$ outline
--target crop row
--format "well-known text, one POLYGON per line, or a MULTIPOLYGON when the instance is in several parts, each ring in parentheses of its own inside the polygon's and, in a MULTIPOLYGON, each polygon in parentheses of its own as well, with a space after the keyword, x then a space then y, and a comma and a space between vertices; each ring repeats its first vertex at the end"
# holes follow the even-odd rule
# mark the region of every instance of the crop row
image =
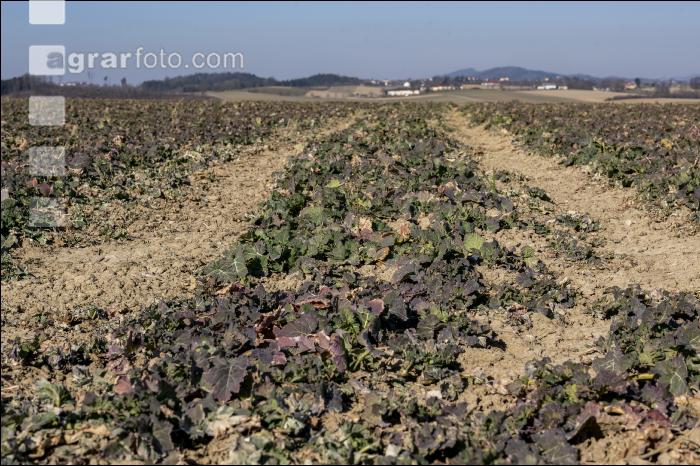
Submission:
POLYGON ((486 103, 464 107, 464 111, 470 114, 474 123, 506 128, 528 149, 546 155, 562 155, 565 165, 588 164, 595 170, 626 187, 633 186, 646 198, 663 207, 686 206, 700 216, 700 106, 694 105, 655 104, 627 106, 619 105, 571 104, 555 104, 537 105, 517 103, 486 103))
POLYGON ((198 100, 170 101, 69 99, 66 106, 66 124, 57 128, 29 125, 27 99, 2 99, 2 135, 1 139, 3 188, 10 197, 3 202, 2 217, 3 269, 12 269, 8 252, 27 238, 46 240, 46 232, 28 225, 32 199, 48 197, 60 199, 69 214, 66 239, 73 243, 94 242, 103 236, 116 238, 125 231, 123 225, 113 225, 107 222, 105 212, 112 210, 114 205, 147 204, 153 199, 174 198, 181 187, 189 183, 189 175, 214 160, 227 160, 235 156, 240 147, 258 143, 273 135, 276 130, 287 127, 310 131, 329 118, 347 116, 354 108, 350 105, 322 104, 305 106, 291 103, 248 103, 228 104, 198 100), (28 155, 29 147, 65 147, 64 173, 60 176, 35 176, 28 155))

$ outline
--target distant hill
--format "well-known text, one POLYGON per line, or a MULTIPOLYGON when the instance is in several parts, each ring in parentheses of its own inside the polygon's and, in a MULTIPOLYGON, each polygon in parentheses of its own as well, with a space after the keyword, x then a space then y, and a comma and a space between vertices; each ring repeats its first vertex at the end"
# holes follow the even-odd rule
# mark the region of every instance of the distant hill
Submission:
POLYGON ((148 91, 155 92, 193 92, 208 91, 231 90, 276 85, 277 81, 272 78, 262 78, 250 73, 234 72, 227 72, 225 73, 200 73, 159 80, 153 80, 145 81, 139 86, 148 91))
POLYGON ((465 68, 447 74, 444 76, 453 77, 464 77, 475 76, 479 74, 480 72, 474 68, 465 68))
MULTIPOLYGON (((603 77, 580 73, 567 75, 548 71, 535 70, 514 66, 506 66, 502 67, 496 67, 480 71, 473 68, 465 68, 443 75, 451 78, 472 77, 483 80, 489 80, 498 79, 502 77, 507 77, 512 81, 541 81, 546 78, 553 79, 560 77, 598 82, 604 81, 627 80, 632 80, 637 77, 607 76, 603 77)), ((680 82, 687 82, 694 77, 700 76, 697 74, 692 75, 661 78, 640 78, 643 83, 655 83, 655 82, 672 80, 680 82)))
POLYGON ((322 87, 346 85, 359 85, 364 83, 366 81, 359 78, 332 74, 317 74, 309 77, 283 81, 279 82, 282 85, 293 87, 322 87))
POLYGON ((673 79, 675 81, 679 81, 688 82, 693 79, 696 78, 700 78, 700 73, 696 73, 698 74, 693 74, 685 76, 677 76, 669 79, 673 79))
POLYGON ((484 80, 499 79, 497 78, 506 77, 513 81, 539 81, 546 78, 553 79, 561 75, 557 73, 537 70, 532 70, 521 67, 511 66, 506 66, 502 67, 497 67, 479 71, 473 68, 466 68, 449 73, 445 76, 452 77, 465 77, 472 76, 484 80))
POLYGON ((17 94, 28 94, 40 92, 52 95, 87 95, 102 94, 111 96, 116 95, 148 95, 186 93, 196 93, 210 91, 219 91, 245 89, 273 86, 285 86, 299 88, 324 88, 335 86, 359 85, 365 83, 363 79, 334 74, 318 74, 307 77, 288 80, 260 77, 251 73, 235 72, 223 73, 200 73, 157 80, 148 80, 137 86, 102 86, 85 83, 75 84, 70 87, 62 86, 44 77, 37 77, 28 75, 2 80, 2 95, 17 94))
POLYGON ((318 74, 303 78, 288 80, 278 80, 274 78, 262 78, 250 73, 234 72, 226 73, 201 73, 160 80, 146 81, 140 86, 148 91, 171 92, 181 91, 186 92, 216 91, 231 90, 269 86, 310 87, 326 87, 340 85, 358 85, 364 83, 362 79, 334 74, 318 74))

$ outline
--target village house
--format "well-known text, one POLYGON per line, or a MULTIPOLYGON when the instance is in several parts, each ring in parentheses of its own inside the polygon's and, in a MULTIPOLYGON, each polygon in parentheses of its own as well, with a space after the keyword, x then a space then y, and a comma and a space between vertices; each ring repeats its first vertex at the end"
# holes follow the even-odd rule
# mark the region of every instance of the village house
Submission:
POLYGON ((418 95, 420 94, 420 90, 416 89, 390 89, 392 90, 387 90, 387 94, 388 96, 397 97, 403 97, 407 96, 418 95))
POLYGON ((438 85, 436 86, 432 86, 429 88, 431 92, 442 92, 452 90, 454 90, 454 86, 448 85, 438 85))
POLYGON ((500 82, 488 81, 484 82, 483 81, 480 85, 485 88, 495 88, 500 86, 501 85, 500 82))

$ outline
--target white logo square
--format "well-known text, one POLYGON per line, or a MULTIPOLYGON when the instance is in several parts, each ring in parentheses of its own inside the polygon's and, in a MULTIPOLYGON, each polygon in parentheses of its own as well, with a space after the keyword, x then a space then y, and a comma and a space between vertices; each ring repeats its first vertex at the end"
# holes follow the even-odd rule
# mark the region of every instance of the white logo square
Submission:
POLYGON ((29 74, 43 76, 56 76, 65 74, 65 47, 61 45, 34 45, 29 47, 29 74))
POLYGON ((29 23, 33 25, 60 25, 65 24, 65 0, 29 0, 29 23))

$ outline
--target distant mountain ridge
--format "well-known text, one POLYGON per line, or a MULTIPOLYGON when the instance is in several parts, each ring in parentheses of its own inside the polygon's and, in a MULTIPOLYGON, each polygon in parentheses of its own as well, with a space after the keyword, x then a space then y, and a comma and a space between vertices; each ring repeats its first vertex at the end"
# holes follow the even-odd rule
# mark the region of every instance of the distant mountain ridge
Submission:
POLYGON ((514 66, 504 66, 502 67, 496 67, 480 71, 473 68, 466 68, 449 73, 445 75, 452 78, 457 77, 467 77, 472 76, 478 79, 485 80, 498 79, 502 77, 506 77, 514 81, 533 81, 542 80, 546 78, 553 79, 559 76, 565 76, 560 74, 546 71, 536 70, 531 70, 526 68, 514 66))
MULTIPOLYGON (((473 77, 483 80, 494 80, 502 77, 506 77, 513 81, 541 81, 545 79, 554 79, 558 77, 567 78, 574 78, 597 81, 604 80, 632 80, 636 78, 629 77, 613 76, 599 77, 581 73, 567 74, 538 70, 533 70, 522 67, 514 66, 502 66, 479 71, 472 67, 461 69, 442 75, 450 78, 469 77, 473 77)), ((688 81, 693 78, 700 76, 700 74, 690 74, 690 75, 679 77, 657 78, 646 78, 640 77, 642 82, 651 82, 666 81, 670 79, 677 81, 688 81)))

